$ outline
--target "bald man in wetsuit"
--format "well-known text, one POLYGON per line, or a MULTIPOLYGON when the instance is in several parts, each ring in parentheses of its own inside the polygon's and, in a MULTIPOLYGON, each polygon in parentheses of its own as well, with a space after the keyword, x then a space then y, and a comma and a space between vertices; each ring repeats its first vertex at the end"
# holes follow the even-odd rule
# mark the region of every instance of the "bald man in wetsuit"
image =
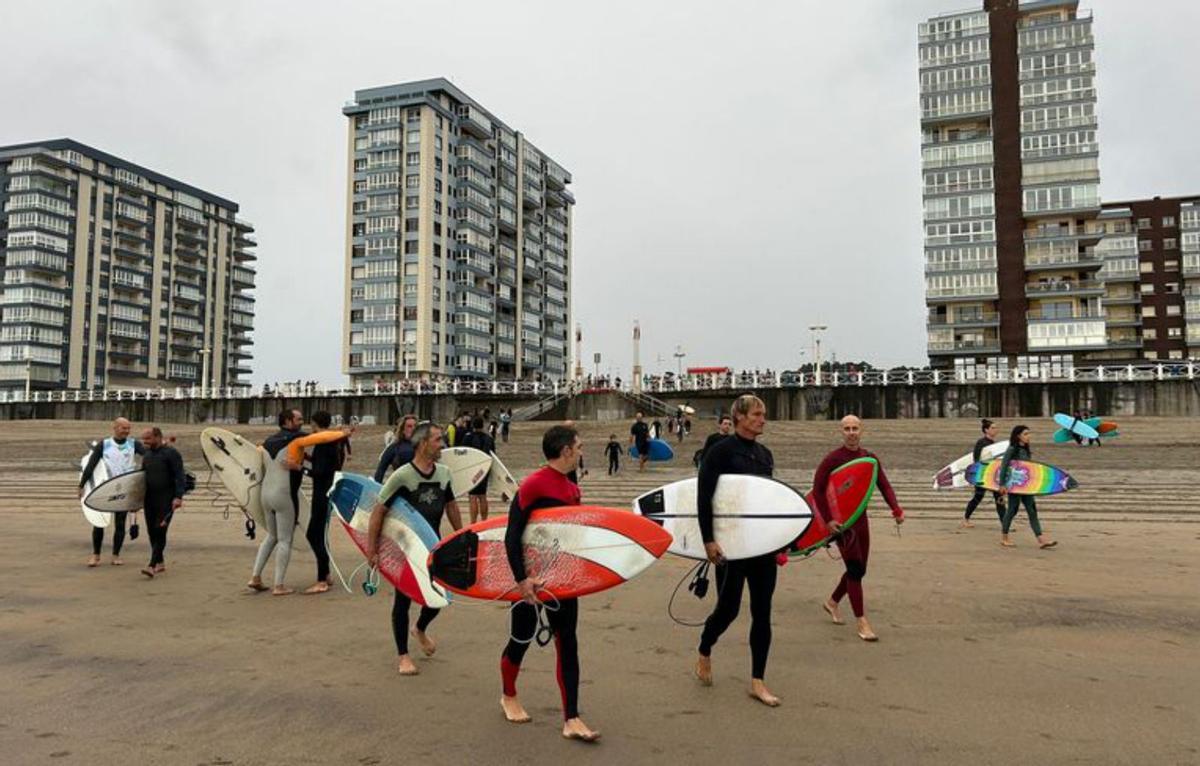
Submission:
POLYGON ((848 594, 856 618, 858 635, 863 641, 873 642, 879 640, 866 617, 862 582, 866 572, 870 543, 869 520, 865 511, 855 524, 843 531, 840 524, 833 519, 828 503, 827 492, 830 475, 839 467, 853 460, 864 457, 874 458, 879 464, 876 484, 891 510, 895 522, 898 526, 904 522, 904 514, 878 457, 861 447, 862 422, 857 416, 848 415, 841 420, 842 446, 829 453, 819 465, 814 478, 812 494, 816 502, 816 509, 833 533, 844 532, 837 542, 846 570, 831 596, 823 604, 823 608, 835 624, 843 624, 839 609, 840 600, 848 594))

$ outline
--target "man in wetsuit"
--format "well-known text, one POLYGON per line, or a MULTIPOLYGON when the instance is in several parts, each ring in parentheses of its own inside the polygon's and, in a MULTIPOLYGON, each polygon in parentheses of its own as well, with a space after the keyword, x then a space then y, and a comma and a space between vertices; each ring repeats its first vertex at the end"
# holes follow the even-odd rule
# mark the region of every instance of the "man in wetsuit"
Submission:
MULTIPOLYGON (((993 421, 984 418, 981 422, 981 428, 983 435, 975 444, 972 454, 974 463, 980 463, 983 449, 994 444, 997 428, 993 421)), ((972 528, 974 525, 970 520, 973 513, 988 492, 985 488, 976 486, 971 499, 966 506, 960 528, 972 528)), ((992 492, 998 516, 1002 524, 1005 510, 1001 495, 997 492, 992 492)))
POLYGON ((165 443, 161 429, 156 426, 143 430, 142 438, 145 448, 142 465, 146 482, 144 511, 151 551, 150 563, 140 573, 149 578, 165 573, 164 553, 167 540, 168 527, 174 514, 182 505, 187 483, 182 458, 178 451, 165 443))
MULTIPOLYGON (((309 473, 312 481, 312 490, 310 516, 305 534, 317 564, 317 581, 302 592, 308 596, 327 592, 331 587, 329 554, 326 545, 326 535, 330 511, 328 493, 333 484, 336 473, 341 470, 350 452, 350 439, 339 440, 317 444, 311 450, 309 473)), ((330 431, 333 417, 326 411, 317 411, 312 414, 311 421, 317 432, 330 431)))
MULTIPOLYGON (((81 474, 78 489, 79 499, 83 499, 85 486, 91 479, 97 465, 103 460, 110 479, 138 468, 138 459, 144 452, 144 446, 135 439, 130 439, 131 422, 123 417, 117 417, 113 423, 113 437, 99 440, 93 447, 88 462, 81 474)), ((115 512, 113 516, 113 526, 112 565, 119 566, 123 564, 120 554, 125 539, 127 512, 115 512)), ((104 527, 92 527, 93 552, 87 563, 90 568, 99 565, 104 537, 104 527)))
POLYGON ((704 456, 713 445, 729 436, 733 429, 733 425, 732 418, 727 414, 722 414, 719 419, 718 424, 718 431, 710 435, 706 440, 703 446, 698 452, 694 460, 698 468, 701 463, 702 463, 704 456))
POLYGON ((611 476, 619 472, 622 447, 618 441, 615 434, 611 434, 610 439, 605 448, 605 452, 608 462, 608 475, 611 476))
MULTIPOLYGON (((470 523, 474 523, 478 520, 487 520, 489 511, 487 492, 489 483, 489 476, 485 475, 483 479, 469 491, 469 511, 470 523)), ((464 435, 462 442, 463 446, 471 447, 489 455, 495 451, 495 441, 484 429, 484 418, 476 416, 471 423, 471 430, 464 435)))
POLYGON ((638 453, 639 467, 639 472, 643 470, 649 458, 649 453, 650 431, 649 425, 644 422, 644 414, 640 411, 636 413, 635 423, 631 426, 630 433, 630 443, 636 447, 638 453))
POLYGON ((704 624, 695 665, 695 675, 706 687, 712 684, 711 650, 714 645, 739 614, 744 585, 749 587, 751 615, 750 641, 752 664, 750 696, 770 707, 778 706, 781 700, 768 690, 764 680, 771 640, 771 605, 777 577, 777 565, 774 552, 746 559, 726 560, 720 545, 714 538, 713 499, 720 476, 728 474, 745 474, 769 477, 773 476, 773 454, 756 440, 765 429, 766 405, 757 396, 746 394, 735 400, 732 409, 733 435, 715 442, 701 463, 697 489, 697 508, 700 530, 709 562, 716 567, 717 604, 704 624))
MULTIPOLYGON (((862 640, 871 642, 879 640, 866 617, 862 581, 866 574, 870 543, 869 517, 865 511, 855 524, 843 532, 837 542, 846 570, 831 596, 823 603, 823 607, 835 624, 843 624, 838 605, 844 596, 849 595, 852 609, 857 619, 857 633, 862 640)), ((895 522, 898 526, 904 522, 904 513, 878 457, 861 447, 862 421, 854 415, 846 415, 841 422, 843 445, 829 453, 820 464, 814 477, 812 494, 815 498, 817 511, 833 533, 842 532, 841 525, 833 519, 827 497, 828 482, 833 471, 852 460, 863 457, 874 457, 879 463, 876 483, 891 510, 895 522)))
POLYGON ((577 467, 582 448, 578 432, 569 426, 560 425, 547 429, 542 442, 542 452, 548 463, 521 482, 517 496, 511 504, 505 540, 508 560, 522 600, 512 608, 509 640, 501 656, 502 695, 501 704, 506 719, 516 724, 532 720, 517 697, 516 680, 526 651, 538 632, 540 610, 553 631, 557 657, 557 677, 562 697, 564 721, 562 733, 565 738, 591 742, 599 738, 599 732, 591 729, 579 718, 578 703, 579 671, 577 631, 578 615, 578 599, 563 599, 543 607, 538 598, 541 581, 527 573, 521 539, 531 513, 538 509, 577 505, 582 501, 579 487, 567 477, 577 467))
MULTIPOLYGON (((379 501, 373 508, 369 523, 367 557, 373 566, 378 566, 378 544, 384 521, 390 506, 398 499, 404 500, 428 522, 440 539, 442 517, 447 516, 454 531, 463 527, 460 511, 454 499, 449 468, 439 463, 444 443, 442 428, 427 421, 416 425, 412 437, 414 452, 412 459, 393 472, 379 493, 379 501)), ((397 672, 405 677, 420 673, 409 654, 408 646, 410 598, 396 590, 392 610, 392 630, 398 654, 397 672)), ((441 611, 423 606, 411 635, 417 640, 426 656, 432 656, 436 650, 436 643, 427 633, 428 627, 441 611)))

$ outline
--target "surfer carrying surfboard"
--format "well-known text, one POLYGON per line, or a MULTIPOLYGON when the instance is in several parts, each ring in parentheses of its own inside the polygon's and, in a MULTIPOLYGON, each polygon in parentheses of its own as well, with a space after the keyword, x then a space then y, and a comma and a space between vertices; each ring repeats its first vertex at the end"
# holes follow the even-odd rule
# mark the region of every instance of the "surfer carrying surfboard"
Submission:
POLYGON ((630 432, 630 443, 637 449, 639 465, 639 472, 644 471, 645 466, 649 458, 650 427, 644 421, 644 414, 640 411, 636 413, 635 422, 631 427, 630 432))
POLYGON ((565 425, 556 425, 547 430, 542 439, 542 452, 548 464, 526 477, 511 505, 506 529, 505 544, 508 562, 522 600, 512 606, 509 639, 501 657, 502 696, 500 703, 506 719, 514 723, 525 723, 532 720, 517 697, 516 681, 526 650, 542 631, 541 620, 545 619, 556 643, 557 677, 563 701, 563 737, 592 743, 600 737, 600 732, 590 729, 579 716, 578 695, 580 675, 577 638, 578 598, 564 598, 544 607, 538 598, 541 582, 527 574, 522 539, 531 513, 538 509, 581 505, 581 490, 567 475, 577 469, 583 446, 575 429, 565 425))
POLYGON ((768 690, 764 680, 771 640, 771 605, 777 579, 777 566, 774 552, 743 559, 727 560, 714 534, 713 500, 720 477, 727 474, 745 474, 772 477, 774 464, 772 452, 757 441, 765 428, 766 410, 764 402, 755 395, 745 394, 736 399, 732 407, 733 435, 715 442, 707 451, 700 466, 697 489, 697 514, 701 535, 709 562, 716 567, 717 602, 702 631, 694 673, 704 686, 712 685, 711 651, 713 646, 738 616, 744 587, 749 586, 751 617, 750 641, 752 666, 750 696, 768 706, 777 707, 781 700, 768 690))
MULTIPOLYGON (((437 424, 426 421, 417 424, 412 433, 413 459, 395 471, 381 489, 369 521, 367 557, 372 566, 378 566, 380 537, 388 507, 398 498, 405 500, 424 518, 439 536, 443 516, 448 517, 453 529, 458 531, 464 525, 455 499, 450 468, 438 462, 443 448, 443 431, 437 424)), ((409 655, 408 647, 410 598, 396 589, 392 612, 392 631, 398 654, 398 673, 403 676, 417 675, 419 671, 409 655)), ((436 642, 425 632, 441 610, 423 606, 411 635, 416 638, 426 656, 432 656, 436 650, 436 642)))
POLYGON ((1018 425, 1013 429, 1010 439, 1010 445, 1002 460, 999 476, 1000 492, 1001 497, 1007 495, 1007 510, 1002 520, 1002 537, 1000 545, 1006 548, 1016 547, 1009 537, 1010 528, 1019 508, 1023 504, 1029 519, 1030 528, 1042 549, 1054 548, 1058 543, 1044 534, 1038 516, 1035 499, 1032 495, 1021 495, 1009 493, 1006 486, 1010 477, 1012 460, 1031 461, 1031 431, 1025 425, 1018 425))
POLYGON ((857 416, 847 415, 841 421, 842 446, 829 453, 821 462, 814 477, 812 494, 817 510, 832 532, 842 532, 837 542, 845 567, 845 571, 831 596, 821 605, 835 624, 843 624, 839 609, 840 600, 848 595, 857 623, 857 635, 864 641, 873 642, 879 640, 865 614, 865 603, 862 582, 866 574, 870 543, 869 519, 865 510, 856 523, 844 530, 833 518, 828 499, 829 477, 839 467, 857 458, 872 457, 879 463, 876 483, 891 511, 896 525, 904 522, 904 513, 878 457, 861 446, 862 422, 857 416))
MULTIPOLYGON (((94 446, 88 461, 81 474, 79 484, 79 499, 83 499, 86 485, 91 479, 97 465, 103 460, 110 479, 137 469, 137 457, 144 454, 144 447, 138 440, 129 438, 132 426, 130 421, 122 416, 112 421, 113 437, 99 440, 94 446)), ((114 525, 112 551, 112 564, 117 567, 123 564, 120 554, 125 537, 127 512, 117 512, 113 514, 114 525)), ((104 536, 104 526, 92 526, 92 541, 93 551, 87 565, 95 568, 100 562, 104 536)))
MULTIPOLYGON (((980 463, 982 459, 982 453, 985 448, 995 443, 995 439, 997 428, 994 422, 988 419, 982 419, 981 428, 983 435, 975 444, 972 455, 974 463, 980 463)), ((966 506, 963 519, 960 524, 960 528, 969 528, 975 526, 970 520, 973 513, 988 492, 985 488, 977 486, 971 499, 966 506)), ((1004 503, 999 493, 992 492, 998 517, 1003 524, 1004 515, 1004 503)))

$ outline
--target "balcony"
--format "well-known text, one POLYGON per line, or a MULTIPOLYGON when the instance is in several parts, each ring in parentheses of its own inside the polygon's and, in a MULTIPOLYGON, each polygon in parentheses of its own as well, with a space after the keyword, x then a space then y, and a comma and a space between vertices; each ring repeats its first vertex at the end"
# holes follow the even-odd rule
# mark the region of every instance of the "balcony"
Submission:
POLYGON ((974 302, 998 299, 998 289, 993 286, 982 286, 980 287, 967 287, 932 289, 926 289, 926 303, 937 304, 941 303, 974 302))
POLYGON ((1075 308, 1068 312, 1064 312, 1056 310, 1045 310, 1041 311, 1031 310, 1026 312, 1027 322, 1059 322, 1075 320, 1103 320, 1107 317, 1102 309, 1075 308))
POLYGON ((1110 315, 1106 317, 1106 325, 1111 328, 1122 327, 1138 327, 1142 326, 1143 322, 1141 317, 1136 315, 1110 315))
POLYGON ((1101 299, 1104 306, 1115 306, 1138 305, 1141 303, 1141 299, 1140 294, 1136 292, 1129 293, 1107 294, 1101 299))
POLYGON ((252 270, 236 267, 231 270, 232 281, 236 284, 252 288, 254 285, 255 274, 252 270))
POLYGON ((1087 242, 1097 242, 1105 236, 1103 232, 1091 232, 1065 227, 1042 227, 1035 230, 1026 231, 1024 238, 1026 243, 1035 242, 1058 242, 1075 241, 1080 243, 1087 242))
POLYGON ((1140 271, 1136 268, 1131 269, 1127 268, 1117 269, 1112 269, 1105 265, 1098 273, 1096 277, 1100 280, 1107 283, 1124 282, 1135 282, 1140 281, 1140 271))
POLYGON ((940 355, 965 354, 975 355, 979 354, 1000 353, 999 339, 986 339, 981 341, 977 340, 933 341, 928 343, 927 351, 930 356, 940 355))
POLYGON ((1106 340, 1106 346, 1108 349, 1117 350, 1141 349, 1143 344, 1141 338, 1137 336, 1109 336, 1106 340))
POLYGON ((198 289, 189 285, 176 284, 172 294, 177 299, 194 303, 199 302, 203 297, 203 293, 198 289))
POLYGON ((1107 346, 1106 325, 1103 318, 1090 318, 1084 316, 1068 318, 1058 317, 1028 323, 1028 349, 1040 351, 1060 350, 1065 351, 1076 350, 1103 349, 1107 346))
POLYGON ((523 206, 527 208, 538 208, 542 206, 542 194, 540 190, 532 188, 527 184, 523 189, 522 200, 523 206))
POLYGON ((460 126, 469 133, 481 139, 490 139, 493 135, 492 121, 477 108, 468 104, 463 104, 458 107, 457 111, 460 126))
POLYGON ((958 312, 953 315, 929 316, 927 322, 927 328, 956 327, 961 328, 998 327, 1000 323, 999 313, 979 311, 980 312, 958 312))
POLYGON ((1041 252, 1030 253, 1028 245, 1025 260, 1026 271, 1039 271, 1061 269, 1087 270, 1100 269, 1104 264, 1103 260, 1093 252, 1081 252, 1076 248, 1071 247, 1061 248, 1040 248, 1041 252))
POLYGON ((1182 272, 1185 277, 1200 277, 1200 254, 1189 254, 1182 257, 1182 272))
POLYGON ((1028 298, 1038 298, 1103 296, 1105 291, 1104 283, 1097 280, 1058 280, 1026 284, 1025 293, 1028 298))

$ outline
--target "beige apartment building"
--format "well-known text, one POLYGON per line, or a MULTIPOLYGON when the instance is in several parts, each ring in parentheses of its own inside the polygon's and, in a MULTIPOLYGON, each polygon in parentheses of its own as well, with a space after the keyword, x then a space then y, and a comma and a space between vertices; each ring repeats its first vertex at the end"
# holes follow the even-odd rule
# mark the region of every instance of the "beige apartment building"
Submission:
POLYGON ((0 390, 91 389, 200 385, 205 378, 209 387, 245 386, 250 369, 254 309, 255 245, 252 225, 236 217, 238 204, 71 140, 62 139, 0 147, 0 262, 4 273, 0 330, 0 390))
POLYGON ((569 369, 571 242, 571 175, 559 164, 444 78, 360 90, 342 110, 348 119, 343 370, 355 384, 413 376, 433 378, 565 379, 569 369))

